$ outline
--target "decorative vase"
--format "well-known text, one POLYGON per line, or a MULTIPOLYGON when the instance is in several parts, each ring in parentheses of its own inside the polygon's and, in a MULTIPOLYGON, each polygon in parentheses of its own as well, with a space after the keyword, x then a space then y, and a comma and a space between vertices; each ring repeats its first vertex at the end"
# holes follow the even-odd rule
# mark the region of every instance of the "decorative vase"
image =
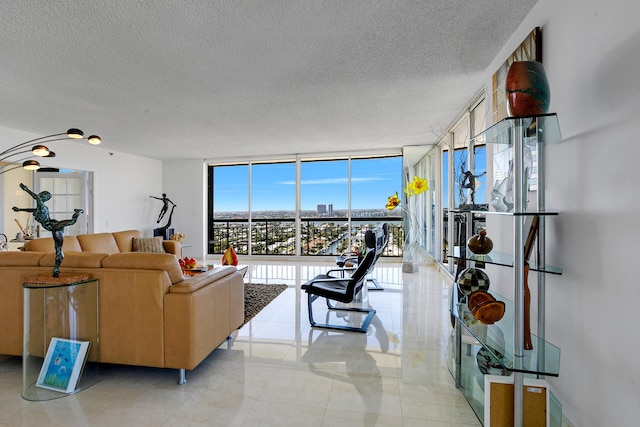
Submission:
POLYGON ((549 109, 550 99, 550 90, 546 74, 542 63, 535 61, 517 61, 512 63, 508 71, 505 84, 507 101, 507 107, 509 115, 513 117, 521 117, 538 115, 547 113, 549 109))
POLYGON ((493 247, 493 243, 491 239, 486 236, 486 230, 480 230, 479 233, 473 236, 468 240, 467 244, 470 251, 475 254, 486 254, 490 252, 493 247))
POLYGON ((230 265, 237 266, 239 262, 237 255, 232 246, 229 246, 228 248, 223 255, 222 260, 222 265, 230 265))

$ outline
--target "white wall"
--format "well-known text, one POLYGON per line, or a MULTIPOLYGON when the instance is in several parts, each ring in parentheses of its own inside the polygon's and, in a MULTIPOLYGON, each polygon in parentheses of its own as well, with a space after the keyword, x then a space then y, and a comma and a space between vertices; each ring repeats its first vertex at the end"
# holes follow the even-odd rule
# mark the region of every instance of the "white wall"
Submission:
MULTIPOLYGON (((560 216, 547 222, 547 263, 563 267, 563 276, 547 275, 546 321, 546 338, 561 348, 561 365, 559 378, 547 377, 563 405, 565 415, 575 426, 636 426, 640 417, 640 365, 638 358, 640 343, 638 328, 640 289, 633 266, 637 260, 640 229, 636 220, 640 205, 640 190, 635 174, 640 156, 637 126, 640 121, 640 32, 638 0, 540 0, 486 72, 486 84, 489 89, 491 75, 532 28, 540 26, 543 32, 543 60, 551 88, 551 112, 557 112, 564 141, 547 148, 547 209, 561 211, 560 216)), ((508 295, 513 293, 512 272, 493 268, 491 288, 508 295)))
POLYGON ((163 192, 177 205, 172 222, 172 227, 177 232, 185 234, 183 255, 203 259, 205 258, 207 251, 206 239, 207 235, 207 167, 203 160, 176 160, 174 161, 165 161, 163 168, 163 192))
MULTIPOLYGON (((148 196, 160 196, 162 188, 162 161, 109 151, 108 136, 102 135, 104 143, 99 146, 91 146, 85 141, 59 141, 48 144, 57 156, 51 159, 46 159, 47 166, 93 171, 94 179, 94 233, 130 229, 141 229, 145 236, 152 236, 155 223, 161 204, 148 196)), ((0 128, 0 151, 19 143, 43 135, 35 135, 4 128, 0 128)), ((5 223, 10 223, 15 215, 11 210, 12 206, 23 203, 21 199, 17 201, 9 189, 5 189, 5 196, 0 201, 5 223)), ((13 176, 19 172, 15 170, 0 176, 8 183, 14 180, 13 176)), ((8 228, 7 237, 15 237, 17 227, 8 228)))

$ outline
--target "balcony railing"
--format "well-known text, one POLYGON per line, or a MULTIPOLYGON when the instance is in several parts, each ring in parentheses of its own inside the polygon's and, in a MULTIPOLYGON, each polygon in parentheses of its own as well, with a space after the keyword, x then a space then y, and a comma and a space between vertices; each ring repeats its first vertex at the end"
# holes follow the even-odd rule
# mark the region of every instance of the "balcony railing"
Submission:
MULTIPOLYGON (((296 232, 295 221, 290 218, 270 218, 268 219, 253 219, 250 224, 248 219, 222 219, 214 220, 209 232, 208 254, 221 254, 231 245, 238 254, 245 255, 296 255, 296 232), (249 253, 249 241, 251 241, 251 250, 249 253)), ((386 217, 351 218, 351 229, 347 218, 306 218, 301 220, 301 254, 307 256, 338 255, 352 246, 362 241, 365 231, 372 228, 379 222, 387 222, 390 226, 390 237, 389 242, 382 256, 394 256, 401 257, 403 253, 403 234, 401 217, 386 217)))

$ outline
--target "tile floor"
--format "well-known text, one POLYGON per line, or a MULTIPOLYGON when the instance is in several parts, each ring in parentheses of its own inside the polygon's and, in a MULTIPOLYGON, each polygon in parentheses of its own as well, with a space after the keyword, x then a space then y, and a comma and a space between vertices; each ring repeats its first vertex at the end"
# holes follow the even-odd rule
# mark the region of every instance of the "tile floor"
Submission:
MULTIPOLYGON (((0 426, 58 425, 71 426, 306 426, 481 426, 460 392, 455 387, 444 360, 450 325, 447 304, 448 286, 434 268, 422 266, 415 274, 402 273, 400 264, 380 261, 373 273, 385 291, 372 291, 365 302, 376 308, 377 313, 367 334, 330 332, 310 328, 307 316, 306 296, 299 288, 307 279, 332 267, 327 263, 312 266, 294 263, 252 264, 245 280, 257 283, 286 283, 290 287, 233 336, 232 342, 223 344, 194 370, 187 373, 187 385, 176 385, 177 371, 137 367, 101 365, 99 383, 75 395, 47 402, 29 402, 21 398, 21 358, 0 358, 0 426)), ((323 319, 324 300, 317 300, 316 305, 319 319, 323 319)), ((333 321, 355 321, 354 317, 337 319, 333 321)))

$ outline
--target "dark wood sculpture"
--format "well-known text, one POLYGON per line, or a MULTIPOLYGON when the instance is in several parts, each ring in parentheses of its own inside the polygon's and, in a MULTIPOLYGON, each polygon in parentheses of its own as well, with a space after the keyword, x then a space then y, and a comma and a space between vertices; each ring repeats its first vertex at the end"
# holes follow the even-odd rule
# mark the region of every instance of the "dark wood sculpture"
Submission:
POLYGON ((530 319, 530 302, 531 298, 530 291, 528 284, 529 262, 533 247, 533 243, 538 231, 539 217, 535 215, 532 219, 531 225, 524 249, 524 268, 523 272, 524 278, 524 310, 523 315, 524 319, 523 348, 530 351, 533 347, 531 336, 530 319))

